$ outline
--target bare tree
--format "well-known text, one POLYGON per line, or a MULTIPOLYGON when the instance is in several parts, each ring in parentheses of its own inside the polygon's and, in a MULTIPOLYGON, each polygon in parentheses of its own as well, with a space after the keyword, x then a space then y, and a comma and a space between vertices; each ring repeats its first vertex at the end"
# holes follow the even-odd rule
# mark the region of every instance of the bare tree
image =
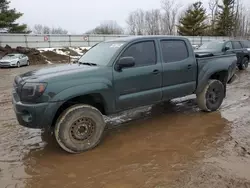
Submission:
POLYGON ((176 26, 177 18, 179 13, 179 9, 182 7, 181 4, 177 3, 177 1, 173 0, 162 0, 161 2, 161 6, 164 11, 163 15, 162 16, 162 33, 165 34, 173 35, 176 34, 176 26))
POLYGON ((233 32, 232 32, 234 37, 238 37, 239 36, 243 37, 247 36, 249 28, 249 17, 248 10, 245 8, 243 3, 239 0, 237 0, 235 3, 235 8, 234 23, 233 32))
POLYGON ((214 33, 215 25, 215 20, 216 22, 215 18, 218 10, 218 4, 219 0, 210 0, 208 4, 209 4, 209 8, 211 12, 210 11, 211 15, 211 26, 212 34, 214 33))
POLYGON ((136 27, 135 12, 131 12, 129 15, 127 20, 126 21, 128 26, 127 30, 128 28, 128 33, 132 35, 136 35, 137 34, 136 27))
POLYGON ((60 27, 56 28, 52 28, 51 30, 51 34, 68 34, 68 31, 64 29, 63 29, 60 27))
POLYGON ((122 28, 122 27, 119 26, 116 21, 112 21, 113 20, 109 21, 105 21, 100 24, 100 25, 93 29, 85 33, 88 34, 123 34, 124 32, 122 28))
POLYGON ((161 22, 160 24, 161 18, 161 14, 159 9, 151 9, 153 10, 146 11, 145 16, 145 30, 146 34, 151 35, 159 35, 161 30, 160 26, 161 22))
POLYGON ((38 34, 68 34, 68 31, 64 29, 60 28, 62 27, 54 28, 50 28, 50 27, 39 24, 35 25, 33 29, 33 33, 38 34))
POLYGON ((51 34, 51 30, 48 26, 44 26, 43 29, 43 33, 41 34, 51 34))
POLYGON ((38 34, 43 34, 43 25, 39 24, 37 24, 34 26, 33 33, 38 34))
POLYGON ((137 35, 141 35, 146 34, 145 29, 145 11, 144 11, 141 9, 137 9, 137 10, 130 13, 127 20, 127 24, 129 29, 129 34, 137 35))

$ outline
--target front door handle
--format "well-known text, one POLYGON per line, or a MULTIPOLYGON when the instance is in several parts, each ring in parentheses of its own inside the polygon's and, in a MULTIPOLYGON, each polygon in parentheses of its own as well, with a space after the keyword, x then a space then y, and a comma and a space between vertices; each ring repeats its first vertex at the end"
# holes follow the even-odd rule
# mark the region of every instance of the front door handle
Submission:
POLYGON ((191 69, 192 65, 190 63, 188 66, 188 69, 191 69))
POLYGON ((153 71, 153 74, 158 74, 160 71, 156 69, 153 71))

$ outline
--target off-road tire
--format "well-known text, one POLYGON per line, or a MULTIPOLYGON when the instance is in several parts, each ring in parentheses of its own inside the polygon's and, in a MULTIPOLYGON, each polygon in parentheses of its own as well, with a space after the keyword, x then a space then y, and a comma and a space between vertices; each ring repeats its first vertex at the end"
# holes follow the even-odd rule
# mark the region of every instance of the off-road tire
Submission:
POLYGON ((248 66, 249 60, 249 58, 248 57, 244 57, 242 60, 240 65, 238 66, 239 70, 246 70, 248 66))
POLYGON ((221 105, 225 96, 225 90, 226 88, 221 81, 217 80, 209 80, 207 84, 201 93, 197 94, 197 99, 198 107, 203 111, 209 112, 216 111, 221 105), (213 96, 216 95, 215 100, 214 102, 213 99, 214 99, 213 96), (212 100, 213 102, 210 101, 212 100))
MULTIPOLYGON (((57 142, 60 146, 63 149, 67 152, 72 153, 80 153, 92 149, 98 145, 102 138, 105 127, 105 122, 103 117, 100 111, 92 106, 88 105, 78 104, 70 107, 63 112, 59 117, 56 122, 54 133, 57 142), (78 137, 80 133, 79 130, 79 126, 87 126, 87 123, 81 123, 81 119, 88 119, 95 127, 94 132, 92 132, 92 136, 85 139, 85 138, 80 139, 76 137, 78 137), (71 128, 77 124, 78 124, 78 132, 74 134, 75 129, 71 128)), ((86 133, 86 127, 85 129, 82 134, 86 133)), ((85 135, 89 136, 90 132, 85 135)), ((94 130, 92 128, 88 130, 94 130)))

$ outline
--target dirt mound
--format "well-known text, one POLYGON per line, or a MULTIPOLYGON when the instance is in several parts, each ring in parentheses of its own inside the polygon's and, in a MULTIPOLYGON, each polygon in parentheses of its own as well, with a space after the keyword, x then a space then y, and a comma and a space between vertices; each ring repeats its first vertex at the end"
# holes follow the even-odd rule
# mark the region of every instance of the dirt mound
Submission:
POLYGON ((24 54, 28 56, 30 60, 30 64, 47 64, 48 62, 49 61, 53 63, 68 63, 69 61, 69 57, 65 55, 58 54, 54 52, 50 51, 41 52, 38 50, 34 48, 30 48, 22 47, 19 46, 15 48, 12 48, 8 45, 4 46, 6 47, 1 47, 0 45, 0 59, 5 55, 11 53, 19 53, 24 54))
POLYGON ((82 52, 84 54, 89 50, 87 49, 83 49, 82 52))
POLYGON ((59 49, 62 51, 67 53, 67 55, 72 56, 80 56, 80 54, 79 54, 75 51, 69 48, 65 48, 63 49, 59 49))
POLYGON ((19 53, 24 54, 28 56, 30 60, 30 64, 45 64, 47 63, 46 58, 45 58, 41 55, 39 51, 33 48, 29 48, 21 47, 19 46, 15 48, 11 48, 11 47, 7 45, 4 47, 0 47, 0 59, 5 55, 11 53, 19 53))
POLYGON ((69 56, 58 54, 56 52, 50 51, 43 51, 45 52, 41 52, 42 57, 43 56, 49 61, 53 63, 68 63, 70 60, 69 56))

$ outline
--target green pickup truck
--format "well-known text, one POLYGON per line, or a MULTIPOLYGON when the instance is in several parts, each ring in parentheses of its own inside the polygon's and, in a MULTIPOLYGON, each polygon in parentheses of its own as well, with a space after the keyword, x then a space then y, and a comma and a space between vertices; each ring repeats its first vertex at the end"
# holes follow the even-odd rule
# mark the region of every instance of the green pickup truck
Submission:
POLYGON ((115 39, 113 40, 102 42, 94 46, 79 59, 77 63, 46 68, 25 73, 14 78, 13 98, 13 105, 19 124, 26 127, 53 130, 56 139, 61 148, 70 153, 77 153, 85 151, 95 147, 101 140, 105 127, 105 123, 103 115, 108 115, 141 106, 150 105, 180 97, 196 94, 197 98, 197 102, 200 109, 207 112, 216 111, 221 105, 226 95, 226 84, 235 81, 235 74, 237 58, 236 55, 226 55, 212 56, 208 53, 200 54, 195 54, 189 40, 183 37, 165 36, 135 36, 115 39))

